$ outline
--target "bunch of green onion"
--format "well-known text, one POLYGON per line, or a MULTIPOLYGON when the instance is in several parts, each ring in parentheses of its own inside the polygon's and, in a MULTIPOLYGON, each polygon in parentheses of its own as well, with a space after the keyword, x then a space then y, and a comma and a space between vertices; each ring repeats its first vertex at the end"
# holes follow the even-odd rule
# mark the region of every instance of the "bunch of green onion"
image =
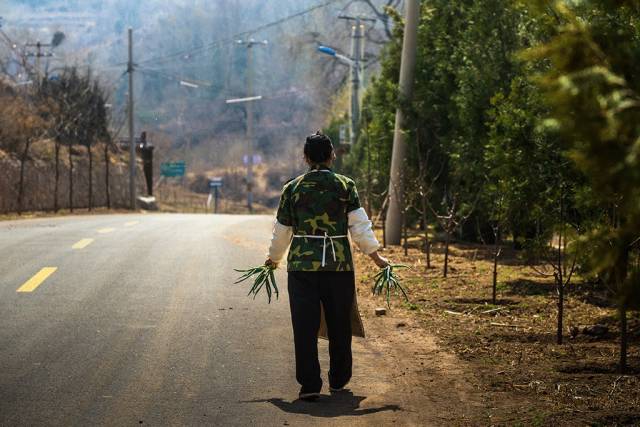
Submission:
POLYGON ((397 295, 399 289, 407 302, 409 300, 407 295, 400 283, 400 279, 393 270, 398 269, 409 268, 408 266, 399 264, 392 264, 382 269, 374 276, 374 284, 372 290, 374 295, 386 295, 387 306, 390 308, 390 299, 392 291, 397 295))
POLYGON ((237 284, 252 278, 254 279, 253 284, 248 294, 248 296, 253 294, 253 298, 255 299, 259 291, 264 287, 267 293, 269 303, 271 302, 272 294, 275 294, 276 299, 278 299, 279 293, 278 287, 277 287, 274 273, 275 267, 264 265, 261 266, 250 268, 246 270, 242 270, 234 269, 234 270, 244 274, 234 283, 237 284))

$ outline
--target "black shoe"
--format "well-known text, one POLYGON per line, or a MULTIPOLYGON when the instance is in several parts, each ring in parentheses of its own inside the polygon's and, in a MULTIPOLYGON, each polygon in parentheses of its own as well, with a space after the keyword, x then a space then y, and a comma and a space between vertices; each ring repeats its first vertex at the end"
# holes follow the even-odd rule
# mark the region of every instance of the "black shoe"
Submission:
POLYGON ((346 390, 346 387, 348 383, 348 380, 347 383, 343 384, 339 387, 330 386, 330 392, 332 393, 336 393, 341 392, 346 390))
POLYGON ((307 393, 300 392, 299 394, 299 398, 300 400, 309 401, 313 401, 317 400, 320 396, 320 394, 319 392, 315 392, 307 393))

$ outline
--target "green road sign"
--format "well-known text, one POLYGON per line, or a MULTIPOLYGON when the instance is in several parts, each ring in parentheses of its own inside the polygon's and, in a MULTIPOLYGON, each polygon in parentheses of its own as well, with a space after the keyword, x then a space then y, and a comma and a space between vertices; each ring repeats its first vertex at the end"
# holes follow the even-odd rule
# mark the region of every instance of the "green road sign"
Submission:
POLYGON ((161 163, 160 168, 161 172, 161 176, 168 177, 181 177, 185 175, 186 165, 184 161, 179 161, 177 162, 169 162, 161 163))

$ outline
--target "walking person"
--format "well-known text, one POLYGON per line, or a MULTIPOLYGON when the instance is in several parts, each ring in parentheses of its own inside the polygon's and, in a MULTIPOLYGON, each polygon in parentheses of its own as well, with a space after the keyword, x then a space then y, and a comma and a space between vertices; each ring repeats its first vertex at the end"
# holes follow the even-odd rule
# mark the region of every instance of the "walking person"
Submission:
POLYGON ((330 137, 318 132, 307 137, 304 147, 304 158, 309 167, 308 171, 287 183, 282 191, 266 265, 277 265, 290 247, 287 259, 288 287, 295 348, 296 378, 301 387, 299 394, 299 399, 314 400, 318 398, 323 385, 318 358, 317 338, 321 320, 321 304, 325 316, 329 342, 330 367, 328 376, 331 393, 343 390, 352 377, 351 328, 351 314, 355 292, 354 268, 349 238, 381 268, 388 266, 388 261, 378 254, 379 244, 372 230, 372 224, 360 203, 354 181, 331 170, 332 163, 335 159, 335 153, 330 137))

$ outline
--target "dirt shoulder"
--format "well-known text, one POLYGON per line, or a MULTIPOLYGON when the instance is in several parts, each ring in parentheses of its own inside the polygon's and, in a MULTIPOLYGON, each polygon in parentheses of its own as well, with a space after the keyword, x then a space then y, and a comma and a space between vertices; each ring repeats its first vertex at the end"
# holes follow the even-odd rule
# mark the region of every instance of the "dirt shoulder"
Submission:
POLYGON ((452 248, 451 269, 446 279, 442 277, 443 256, 439 247, 435 248, 432 260, 433 269, 425 269, 424 254, 416 247, 410 247, 406 257, 400 247, 388 248, 385 254, 394 261, 411 265, 413 269, 402 273, 403 282, 409 290, 410 304, 395 298, 386 316, 376 317, 373 309, 384 306, 383 299, 371 297, 371 278, 375 272, 369 260, 357 254, 359 302, 370 344, 382 350, 388 366, 409 397, 414 394, 428 403, 420 420, 430 425, 638 425, 640 421, 640 368, 639 335, 640 317, 636 312, 630 321, 631 341, 629 356, 632 375, 621 376, 617 373, 618 333, 615 309, 608 305, 606 295, 578 279, 570 287, 565 307, 567 330, 563 346, 555 344, 556 318, 556 295, 553 283, 536 275, 531 269, 519 263, 515 253, 507 253, 501 261, 497 305, 491 305, 491 251, 483 246, 456 245, 452 248), (595 336, 582 334, 583 326, 595 324, 605 325, 609 332, 595 336), (571 338, 570 330, 577 334, 571 338))
POLYGON ((420 320, 399 310, 389 311, 387 315, 378 317, 374 312, 380 301, 371 297, 364 286, 359 284, 359 305, 367 337, 363 340, 358 339, 354 347, 355 353, 354 368, 361 378, 354 378, 354 383, 365 382, 367 399, 363 402, 365 411, 368 406, 379 406, 391 402, 398 405, 399 411, 394 419, 390 420, 396 425, 433 426, 457 426, 486 425, 490 423, 485 408, 485 398, 480 383, 468 365, 462 363, 457 356, 440 345, 434 336, 425 331, 420 320), (359 353, 359 343, 365 348, 359 353))

